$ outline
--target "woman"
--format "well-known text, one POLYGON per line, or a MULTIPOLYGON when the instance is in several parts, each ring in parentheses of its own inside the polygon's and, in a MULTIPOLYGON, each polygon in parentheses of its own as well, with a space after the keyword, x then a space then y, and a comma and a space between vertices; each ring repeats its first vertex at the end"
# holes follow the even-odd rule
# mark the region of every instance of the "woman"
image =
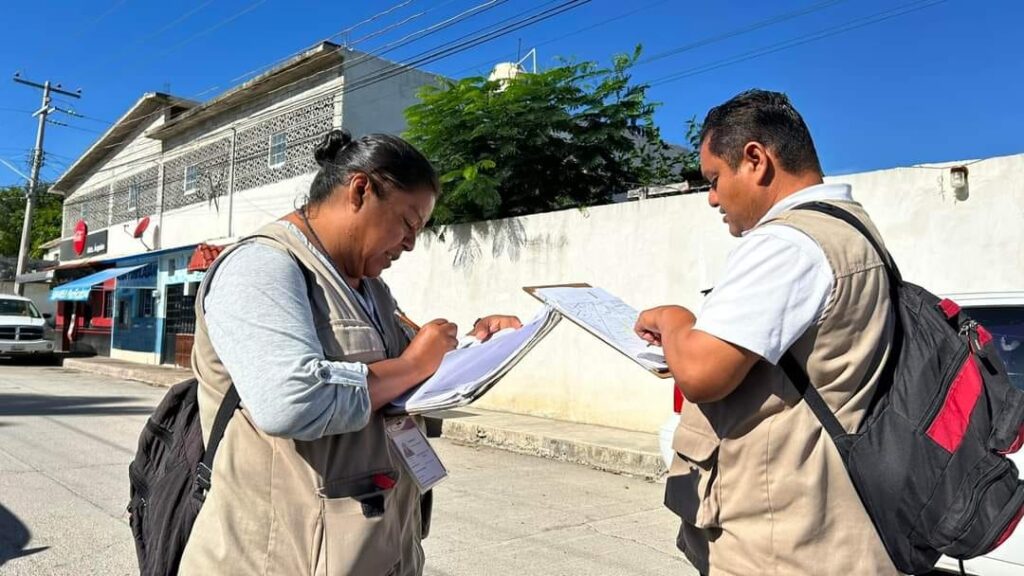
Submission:
MULTIPOLYGON (((439 189, 437 176, 425 157, 405 141, 389 135, 370 135, 354 141, 346 131, 333 130, 314 151, 320 167, 304 207, 227 250, 210 270, 198 296, 193 368, 200 383, 200 412, 205 441, 224 394, 233 382, 244 409, 234 414, 218 450, 210 489, 183 556, 180 574, 419 575, 423 569, 422 532, 430 511, 388 440, 381 408, 434 373, 445 354, 456 346, 456 325, 439 318, 412 335, 397 323, 397 306, 379 275, 415 243, 416 235, 429 220, 439 189)), ((476 322, 474 334, 485 339, 502 328, 521 326, 516 317, 491 315, 476 322)))

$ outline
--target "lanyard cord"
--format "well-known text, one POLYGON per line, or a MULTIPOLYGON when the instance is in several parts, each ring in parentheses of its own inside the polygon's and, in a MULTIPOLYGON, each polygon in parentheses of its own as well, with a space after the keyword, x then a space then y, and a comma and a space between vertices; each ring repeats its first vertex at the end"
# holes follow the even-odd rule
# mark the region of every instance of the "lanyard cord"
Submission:
POLYGON ((368 296, 364 297, 359 291, 350 287, 345 280, 345 276, 334 261, 329 255, 323 243, 310 223, 305 206, 297 210, 306 228, 309 232, 317 247, 341 279, 346 288, 349 288, 366 315, 370 318, 385 344, 385 348, 387 348, 387 343, 384 334, 382 323, 375 305, 372 310, 364 298, 368 298, 368 296))

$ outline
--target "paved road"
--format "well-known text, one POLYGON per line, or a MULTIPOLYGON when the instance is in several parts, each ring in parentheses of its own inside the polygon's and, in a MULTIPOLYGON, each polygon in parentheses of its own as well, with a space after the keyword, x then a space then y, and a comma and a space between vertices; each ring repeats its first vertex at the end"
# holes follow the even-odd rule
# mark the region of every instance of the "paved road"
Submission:
MULTIPOLYGON (((133 456, 137 435, 150 411, 163 395, 163 389, 45 366, 24 366, 0 360, 0 575, 127 575, 136 573, 133 546, 124 509, 127 498, 127 464, 133 456)), ((682 575, 695 574, 674 548, 675 520, 661 505, 663 486, 562 463, 488 449, 460 446, 441 440, 434 442, 452 475, 436 489, 433 532, 425 543, 429 576, 682 575)))

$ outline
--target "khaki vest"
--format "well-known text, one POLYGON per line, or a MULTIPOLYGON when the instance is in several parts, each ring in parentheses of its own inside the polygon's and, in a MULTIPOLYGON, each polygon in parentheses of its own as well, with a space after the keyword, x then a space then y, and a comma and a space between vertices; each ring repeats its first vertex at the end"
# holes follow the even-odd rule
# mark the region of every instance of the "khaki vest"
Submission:
MULTIPOLYGON (((856 493, 832 441, 779 368, 761 360, 734 392, 721 401, 703 404, 685 403, 673 444, 677 454, 667 482, 666 505, 683 518, 677 544, 703 574, 747 576, 758 574, 837 576, 897 574, 856 493)), ((834 287, 820 322, 810 328, 790 349, 847 431, 858 428, 872 397, 891 344, 892 318, 885 266, 868 242, 853 228, 838 219, 816 212, 789 210, 770 221, 798 229, 820 244, 834 272, 834 287)), ((834 202, 866 223, 876 238, 880 237, 859 203, 834 202)))
MULTIPOLYGON (((308 575, 409 576, 423 573, 420 496, 413 481, 391 449, 382 415, 373 413, 367 426, 358 432, 329 436, 311 442, 269 436, 257 428, 243 406, 227 427, 213 466, 212 486, 189 539, 179 573, 185 575, 308 575), (371 477, 383 473, 398 479, 396 487, 386 491, 383 515, 365 515, 362 504, 354 498, 376 490, 371 477)), ((303 241, 283 225, 276 223, 263 227, 249 241, 264 243, 288 252, 306 269, 317 333, 328 360, 370 363, 401 354, 408 342, 394 318, 395 304, 385 284, 377 279, 363 279, 385 325, 381 336, 360 306, 351 300, 348 291, 303 241)), ((219 262, 230 252, 229 248, 211 268, 199 292, 196 303, 197 322, 192 362, 199 384, 200 417, 206 442, 219 405, 232 380, 210 343, 203 308, 203 297, 219 262)))

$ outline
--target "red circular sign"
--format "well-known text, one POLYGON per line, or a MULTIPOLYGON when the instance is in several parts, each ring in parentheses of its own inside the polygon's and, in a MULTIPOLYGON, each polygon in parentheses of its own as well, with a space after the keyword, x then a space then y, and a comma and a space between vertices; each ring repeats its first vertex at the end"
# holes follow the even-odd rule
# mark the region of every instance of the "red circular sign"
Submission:
POLYGON ((80 220, 75 224, 73 239, 73 249, 77 255, 81 255, 85 250, 86 244, 86 240, 88 233, 88 226, 85 220, 80 220))

